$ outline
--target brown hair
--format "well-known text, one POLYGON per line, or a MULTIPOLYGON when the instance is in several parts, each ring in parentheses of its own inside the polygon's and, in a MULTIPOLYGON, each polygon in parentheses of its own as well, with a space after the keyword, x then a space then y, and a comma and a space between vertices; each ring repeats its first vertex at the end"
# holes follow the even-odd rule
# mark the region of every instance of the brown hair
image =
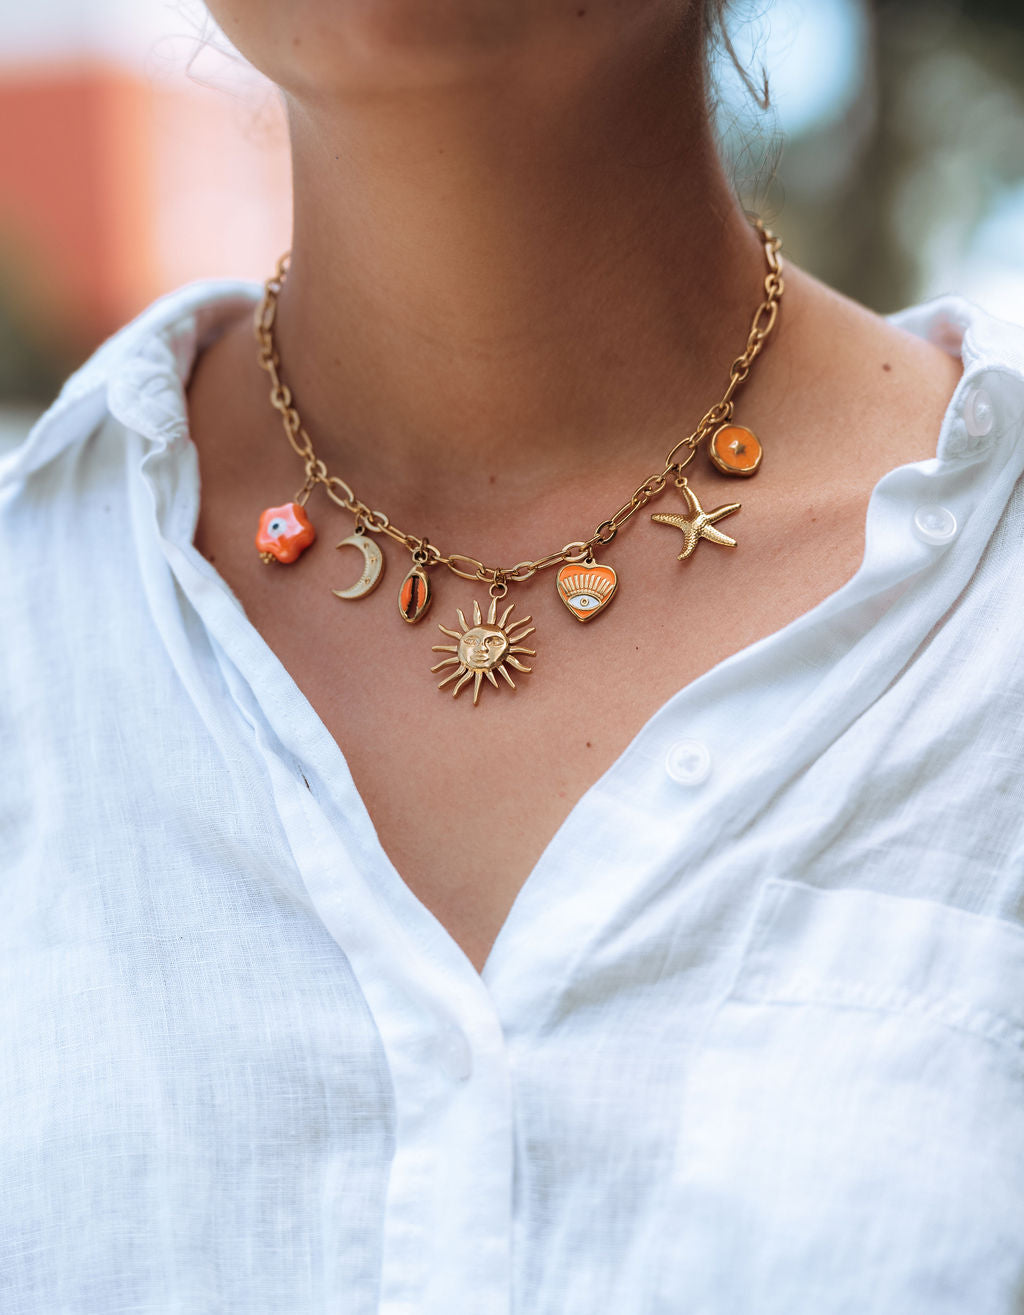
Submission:
POLYGON ((721 49, 726 53, 744 85, 761 110, 766 110, 771 106, 767 70, 763 63, 758 71, 756 79, 738 56, 728 30, 727 16, 732 0, 703 0, 705 48, 709 71, 716 49, 721 49))

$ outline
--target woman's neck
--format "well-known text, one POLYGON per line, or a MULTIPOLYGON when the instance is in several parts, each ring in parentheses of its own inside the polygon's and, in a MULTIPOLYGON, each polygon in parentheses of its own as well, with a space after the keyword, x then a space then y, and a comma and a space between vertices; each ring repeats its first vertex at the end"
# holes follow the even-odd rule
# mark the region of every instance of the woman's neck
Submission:
POLYGON ((347 478, 380 488, 383 475, 433 505, 457 468, 461 498, 482 494, 497 465, 526 499, 535 481, 641 453, 653 460, 718 397, 759 297, 764 258, 723 177, 706 119, 700 36, 637 31, 634 43, 582 39, 550 67, 533 52, 497 58, 485 75, 439 78, 392 93, 348 89, 343 99, 289 97, 296 199, 292 264, 280 302, 277 333, 284 369, 320 455, 344 469, 347 478))

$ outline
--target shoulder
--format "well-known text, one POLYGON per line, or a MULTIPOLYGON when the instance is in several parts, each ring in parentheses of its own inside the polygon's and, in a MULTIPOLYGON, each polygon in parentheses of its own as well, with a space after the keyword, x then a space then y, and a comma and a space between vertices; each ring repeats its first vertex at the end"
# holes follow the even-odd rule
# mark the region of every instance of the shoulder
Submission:
POLYGON ((9 638, 0 655, 0 702, 19 701, 29 690, 56 689, 88 643, 133 624, 125 617, 136 607, 151 530, 141 533, 140 524, 153 508, 176 495, 175 479, 187 474, 185 383, 202 340, 216 333, 224 317, 237 318, 240 307, 258 301, 259 285, 205 280, 162 297, 104 343, 66 382, 54 402, 18 445, 0 458, 0 554, 16 568, 0 573, 0 620, 9 638), (160 479, 154 476, 163 455, 160 479))
POLYGON ((888 324, 930 342, 960 360, 962 374, 943 427, 937 456, 946 460, 974 459, 1024 443, 1024 304, 1020 309, 1020 323, 998 318, 965 298, 945 295, 887 316, 888 324))
POLYGON ((31 477, 96 432, 113 411, 128 423, 138 419, 151 429, 154 421, 181 420, 183 409, 170 394, 182 395, 191 365, 205 338, 215 335, 221 322, 258 303, 259 284, 238 280, 200 280, 160 297, 102 344, 65 382, 57 397, 20 442, 0 457, 0 498, 16 497, 31 477))

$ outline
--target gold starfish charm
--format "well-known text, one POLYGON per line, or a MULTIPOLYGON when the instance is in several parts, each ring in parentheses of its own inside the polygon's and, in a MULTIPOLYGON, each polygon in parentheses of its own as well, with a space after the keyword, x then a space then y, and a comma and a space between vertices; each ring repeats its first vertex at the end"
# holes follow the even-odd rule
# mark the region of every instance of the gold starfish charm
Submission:
POLYGON ((658 513, 651 516, 653 521, 671 525, 681 530, 684 536, 683 550, 678 554, 678 560, 684 560, 692 554, 701 538, 725 546, 736 546, 736 540, 713 528, 716 521, 739 510, 742 504, 736 503, 723 505, 708 512, 704 511, 684 477, 677 481, 689 509, 689 515, 658 513))

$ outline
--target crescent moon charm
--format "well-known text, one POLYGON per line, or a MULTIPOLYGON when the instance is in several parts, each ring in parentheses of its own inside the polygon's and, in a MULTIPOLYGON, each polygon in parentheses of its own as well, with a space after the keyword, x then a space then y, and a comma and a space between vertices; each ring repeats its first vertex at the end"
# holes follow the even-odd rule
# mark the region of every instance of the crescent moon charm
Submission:
POLYGON ((348 600, 365 597, 377 587, 383 574, 384 558, 381 548, 371 537, 364 532, 357 531, 336 545, 339 549, 346 546, 353 546, 359 549, 363 558, 363 567, 361 575, 355 584, 344 590, 331 590, 337 597, 348 600))

